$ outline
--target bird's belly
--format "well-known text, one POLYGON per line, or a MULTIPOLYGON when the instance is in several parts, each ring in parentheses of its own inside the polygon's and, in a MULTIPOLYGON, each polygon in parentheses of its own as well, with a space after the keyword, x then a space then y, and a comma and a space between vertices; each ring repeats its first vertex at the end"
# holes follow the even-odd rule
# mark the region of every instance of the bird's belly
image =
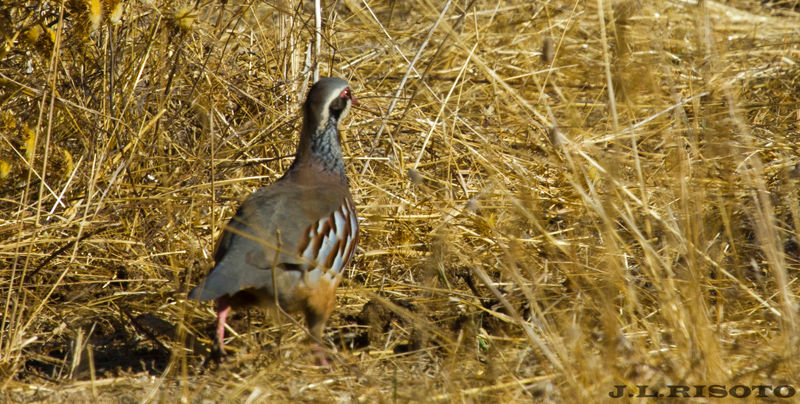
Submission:
POLYGON ((327 270, 317 267, 305 269, 309 266, 297 266, 290 270, 286 269, 281 269, 276 272, 276 288, 272 288, 270 284, 260 288, 250 288, 241 291, 234 296, 234 300, 237 306, 253 306, 274 307, 276 302, 275 293, 277 291, 277 301, 281 309, 290 313, 302 312, 310 305, 318 305, 311 301, 320 300, 327 301, 334 295, 341 276, 331 269, 327 270))

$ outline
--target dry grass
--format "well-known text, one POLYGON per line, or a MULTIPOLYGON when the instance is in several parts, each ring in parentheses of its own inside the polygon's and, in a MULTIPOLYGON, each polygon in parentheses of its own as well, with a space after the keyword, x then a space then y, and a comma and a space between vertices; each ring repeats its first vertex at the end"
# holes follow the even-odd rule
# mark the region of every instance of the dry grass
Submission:
POLYGON ((202 402, 592 402, 608 400, 614 385, 800 385, 798 355, 800 120, 800 18, 797 1, 560 1, 324 2, 320 52, 316 57, 313 2, 248 2, 90 1, 11 1, 0 12, 0 398, 12 402, 202 402), (344 148, 363 228, 361 248, 341 288, 326 338, 337 347, 332 374, 313 368, 303 330, 288 322, 276 322, 255 311, 234 316, 233 358, 218 366, 203 366, 214 316, 210 305, 185 300, 186 293, 210 267, 215 238, 243 196, 276 178, 290 164, 298 129, 298 108, 317 66, 321 74, 348 78, 363 103, 344 124, 344 148))

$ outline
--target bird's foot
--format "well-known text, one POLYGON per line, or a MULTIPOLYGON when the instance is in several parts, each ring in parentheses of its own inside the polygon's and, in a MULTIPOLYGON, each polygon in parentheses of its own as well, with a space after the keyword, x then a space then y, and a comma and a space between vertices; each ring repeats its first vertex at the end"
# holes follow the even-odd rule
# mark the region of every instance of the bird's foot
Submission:
POLYGON ((316 344, 314 344, 312 348, 312 352, 316 362, 317 366, 322 368, 329 372, 333 369, 332 368, 327 358, 326 353, 326 349, 316 344))
POLYGON ((213 344, 210 351, 203 361, 202 367, 206 367, 212 362, 217 365, 223 362, 227 355, 226 351, 225 351, 224 347, 217 344, 213 344))

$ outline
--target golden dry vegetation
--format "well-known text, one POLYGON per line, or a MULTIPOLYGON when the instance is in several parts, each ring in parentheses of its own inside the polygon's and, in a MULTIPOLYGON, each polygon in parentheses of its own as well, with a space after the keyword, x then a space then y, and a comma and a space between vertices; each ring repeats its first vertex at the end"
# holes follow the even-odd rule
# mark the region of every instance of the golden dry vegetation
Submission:
POLYGON ((10 1, 0 9, 0 330, 0 402, 52 402, 622 402, 608 397, 615 385, 739 385, 800 386, 798 286, 800 218, 800 9, 797 1, 624 0, 570 1, 323 1, 320 37, 316 37, 313 1, 10 1), (338 294, 338 307, 325 333, 334 366, 329 373, 314 366, 303 328, 254 310, 233 316, 230 358, 220 364, 205 363, 214 321, 213 306, 186 300, 186 294, 211 267, 215 238, 238 204, 251 191, 276 179, 290 165, 299 127, 298 108, 316 71, 348 79, 362 104, 343 123, 343 147, 362 226, 362 244, 338 294))

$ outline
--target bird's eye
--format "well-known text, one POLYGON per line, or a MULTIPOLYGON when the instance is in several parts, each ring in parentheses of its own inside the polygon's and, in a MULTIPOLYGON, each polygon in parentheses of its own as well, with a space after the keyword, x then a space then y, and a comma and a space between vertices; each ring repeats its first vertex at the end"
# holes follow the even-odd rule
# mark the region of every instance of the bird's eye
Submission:
POLYGON ((345 99, 350 101, 354 105, 358 105, 358 100, 352 95, 351 90, 349 87, 345 87, 340 94, 340 99, 345 99))

